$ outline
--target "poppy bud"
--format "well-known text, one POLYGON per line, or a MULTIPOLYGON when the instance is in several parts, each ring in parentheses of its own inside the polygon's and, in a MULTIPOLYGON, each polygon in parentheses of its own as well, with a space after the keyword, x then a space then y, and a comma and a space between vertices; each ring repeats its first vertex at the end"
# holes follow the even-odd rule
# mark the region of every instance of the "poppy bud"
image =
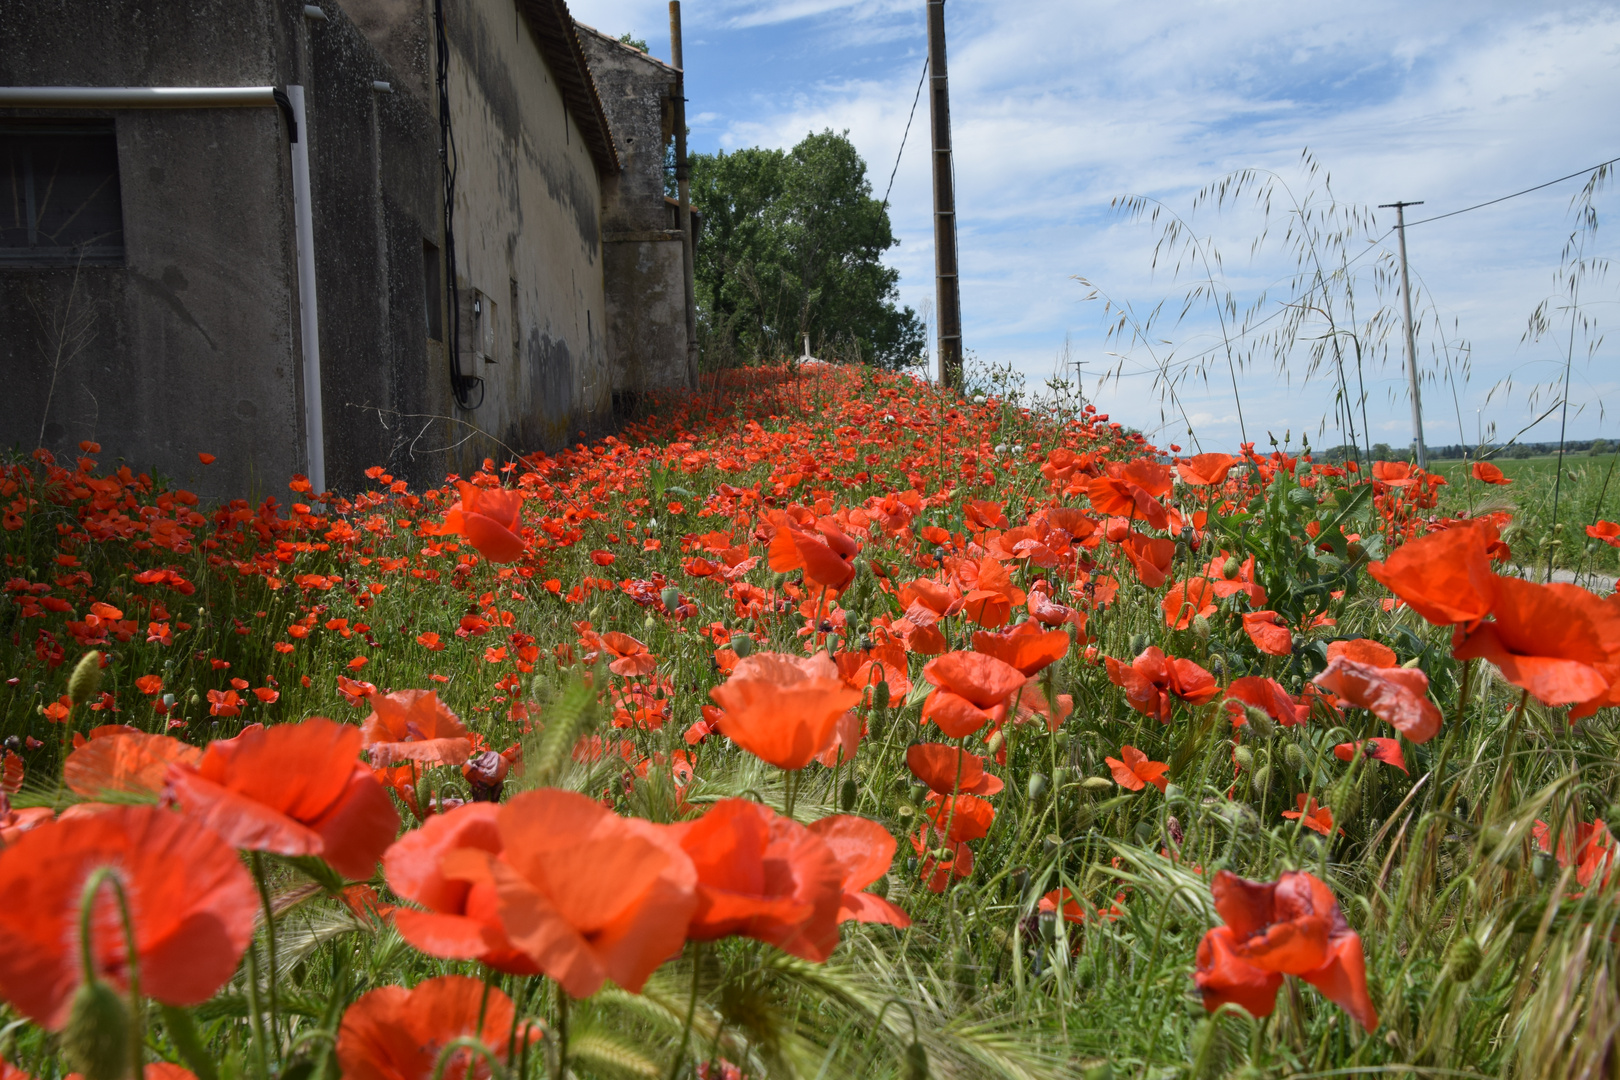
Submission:
POLYGON ((654 630, 657 625, 656 617, 649 613, 645 618, 643 625, 645 630, 650 631, 654 630))
POLYGON ((1272 718, 1265 710, 1253 705, 1244 705, 1245 719, 1256 735, 1267 739, 1276 733, 1276 725, 1272 718))
POLYGON ((1030 801, 1036 803, 1043 801, 1048 791, 1048 778, 1039 771, 1031 774, 1027 783, 1027 791, 1030 801))
POLYGON ((906 1080, 929 1080, 930 1074, 927 1052, 923 1045, 919 1041, 915 1041, 908 1046, 905 1055, 905 1064, 906 1080))
POLYGON ((1073 818, 1071 831, 1076 834, 1084 833, 1091 825, 1094 819, 1094 812, 1089 805, 1082 804, 1077 809, 1073 818))
POLYGON ((1086 778, 1082 783, 1083 790, 1090 792, 1099 792, 1108 790, 1113 787, 1113 781, 1105 777, 1095 776, 1086 778))
POLYGON ((993 756, 999 754, 1004 747, 1006 741, 1004 732, 997 730, 986 741, 986 748, 989 754, 993 756))
POLYGON ((101 687, 100 653, 93 650, 84 655, 74 668, 69 678, 67 688, 69 697, 75 706, 82 705, 96 697, 101 687))
POLYGON ((1297 742, 1291 742, 1284 748, 1284 758, 1289 767, 1297 771, 1303 769, 1306 763, 1305 755, 1303 750, 1297 742))
POLYGON ((847 778, 842 782, 839 799, 840 809, 845 813, 850 813, 854 808, 858 793, 858 786, 855 778, 847 778))
POLYGON ((201 702, 201 697, 197 691, 193 690, 188 699, 188 704, 193 707, 198 706, 201 702))
POLYGON ((1211 634, 1211 624, 1206 616, 1199 614, 1192 619, 1191 628, 1196 638, 1202 643, 1207 643, 1211 634))
POLYGON ((1234 556, 1229 556, 1223 564, 1221 570, 1222 577, 1227 580, 1232 580, 1236 578, 1240 570, 1241 565, 1238 559, 1234 556))
POLYGON ((1269 787, 1271 775, 1271 770, 1269 764, 1262 764, 1254 771, 1252 781, 1253 787, 1258 790, 1264 790, 1269 787))
POLYGON ((1446 971, 1455 982, 1464 983, 1471 981, 1478 970, 1482 961, 1482 949, 1473 936, 1466 934, 1456 940, 1446 952, 1446 971))
POLYGON ((891 696, 889 684, 885 681, 879 681, 872 685, 872 703, 874 708, 881 711, 888 708, 891 696))
POLYGON ((126 1002, 106 982, 92 977, 75 992, 68 1021, 62 1036, 62 1046, 68 1060, 86 1080, 126 1080, 130 1072, 129 1010, 126 1002))
POLYGON ((672 612, 679 606, 680 600, 679 590, 672 586, 664 589, 661 594, 661 600, 666 610, 672 612))
POLYGON ((1538 882, 1545 883, 1553 873, 1554 859, 1550 852, 1537 850, 1534 855, 1532 863, 1532 874, 1538 882))
POLYGON ((1146 634, 1139 632, 1131 637, 1128 650, 1132 657, 1138 656, 1146 649, 1148 642, 1148 638, 1146 634))
POLYGON ((1240 768, 1248 770, 1253 768, 1253 752, 1249 747, 1241 746, 1234 751, 1234 758, 1236 763, 1240 768))
POLYGON ((954 977, 958 988, 970 992, 976 983, 977 966, 971 952, 965 948, 959 948, 953 958, 954 962, 954 977))

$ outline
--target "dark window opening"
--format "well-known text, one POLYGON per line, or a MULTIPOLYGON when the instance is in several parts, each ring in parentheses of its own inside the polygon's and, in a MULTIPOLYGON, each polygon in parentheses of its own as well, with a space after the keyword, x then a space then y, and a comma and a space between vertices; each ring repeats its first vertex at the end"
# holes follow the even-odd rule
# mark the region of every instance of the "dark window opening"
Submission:
POLYGON ((443 321, 443 306, 441 258, 438 247, 430 242, 423 241, 423 278, 426 331, 429 340, 444 342, 443 321))
POLYGON ((515 363, 521 359, 522 352, 521 341, 521 324, 519 318, 519 291, 518 282, 514 279, 509 279, 509 320, 511 324, 512 351, 511 360, 515 363))
POLYGON ((122 265, 125 256, 116 139, 111 120, 88 123, 0 123, 0 266, 122 265))

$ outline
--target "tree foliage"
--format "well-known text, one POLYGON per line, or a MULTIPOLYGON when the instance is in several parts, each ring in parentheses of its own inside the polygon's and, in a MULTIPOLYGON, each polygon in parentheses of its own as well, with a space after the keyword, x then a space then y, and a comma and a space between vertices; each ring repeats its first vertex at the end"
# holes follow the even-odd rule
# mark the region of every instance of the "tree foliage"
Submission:
POLYGON ((846 134, 811 134, 789 151, 755 148, 691 157, 691 199, 703 216, 703 237, 696 254, 696 290, 703 330, 710 341, 744 357, 761 358, 798 353, 802 334, 809 334, 814 349, 895 369, 914 363, 924 347, 923 326, 911 308, 897 305, 898 271, 882 264, 881 254, 896 244, 885 207, 872 194, 864 163, 846 134))

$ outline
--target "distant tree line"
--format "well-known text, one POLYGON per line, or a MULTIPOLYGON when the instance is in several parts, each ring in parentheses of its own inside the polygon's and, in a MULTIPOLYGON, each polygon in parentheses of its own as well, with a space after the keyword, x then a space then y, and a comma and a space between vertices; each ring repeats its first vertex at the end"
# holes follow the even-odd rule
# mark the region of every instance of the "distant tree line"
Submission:
POLYGON ((898 271, 883 264, 881 254, 896 245, 885 205, 873 197, 864 162, 846 135, 828 131, 808 136, 789 151, 755 148, 691 156, 691 200, 702 216, 702 234, 695 255, 695 285, 702 345, 710 361, 771 359, 799 354, 806 334, 814 356, 865 363, 893 369, 918 364, 924 349, 924 326, 911 308, 898 305, 898 271))
MULTIPOLYGON (((1559 445, 1556 441, 1555 442, 1515 443, 1505 446, 1485 444, 1479 446, 1456 444, 1426 447, 1428 456, 1431 460, 1452 460, 1494 458, 1521 459, 1558 453, 1559 445)), ((1598 456, 1615 452, 1619 447, 1607 440, 1599 438, 1591 440, 1568 440, 1563 445, 1565 454, 1580 453, 1598 456)), ((1414 456, 1410 447, 1392 448, 1388 443, 1376 443, 1358 455, 1372 460, 1411 461, 1414 456)), ((1332 447, 1317 453, 1315 459, 1330 463, 1340 463, 1357 457, 1356 448, 1346 444, 1332 447)))

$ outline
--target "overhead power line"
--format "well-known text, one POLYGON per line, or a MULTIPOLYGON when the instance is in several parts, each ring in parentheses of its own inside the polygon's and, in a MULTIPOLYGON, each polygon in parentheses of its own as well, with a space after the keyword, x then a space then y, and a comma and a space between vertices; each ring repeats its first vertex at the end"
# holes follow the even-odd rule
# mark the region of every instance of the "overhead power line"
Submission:
POLYGON ((920 92, 926 79, 928 70, 928 59, 925 55, 922 75, 919 80, 911 109, 896 159, 882 204, 885 211, 889 203, 889 199, 898 168, 914 117, 917 105, 920 98, 920 92))
POLYGON ((1609 165, 1620 163, 1620 156, 1604 162, 1511 194, 1457 210, 1407 223, 1408 227, 1435 221, 1469 212, 1486 207, 1546 188, 1580 176, 1590 174, 1609 165))

